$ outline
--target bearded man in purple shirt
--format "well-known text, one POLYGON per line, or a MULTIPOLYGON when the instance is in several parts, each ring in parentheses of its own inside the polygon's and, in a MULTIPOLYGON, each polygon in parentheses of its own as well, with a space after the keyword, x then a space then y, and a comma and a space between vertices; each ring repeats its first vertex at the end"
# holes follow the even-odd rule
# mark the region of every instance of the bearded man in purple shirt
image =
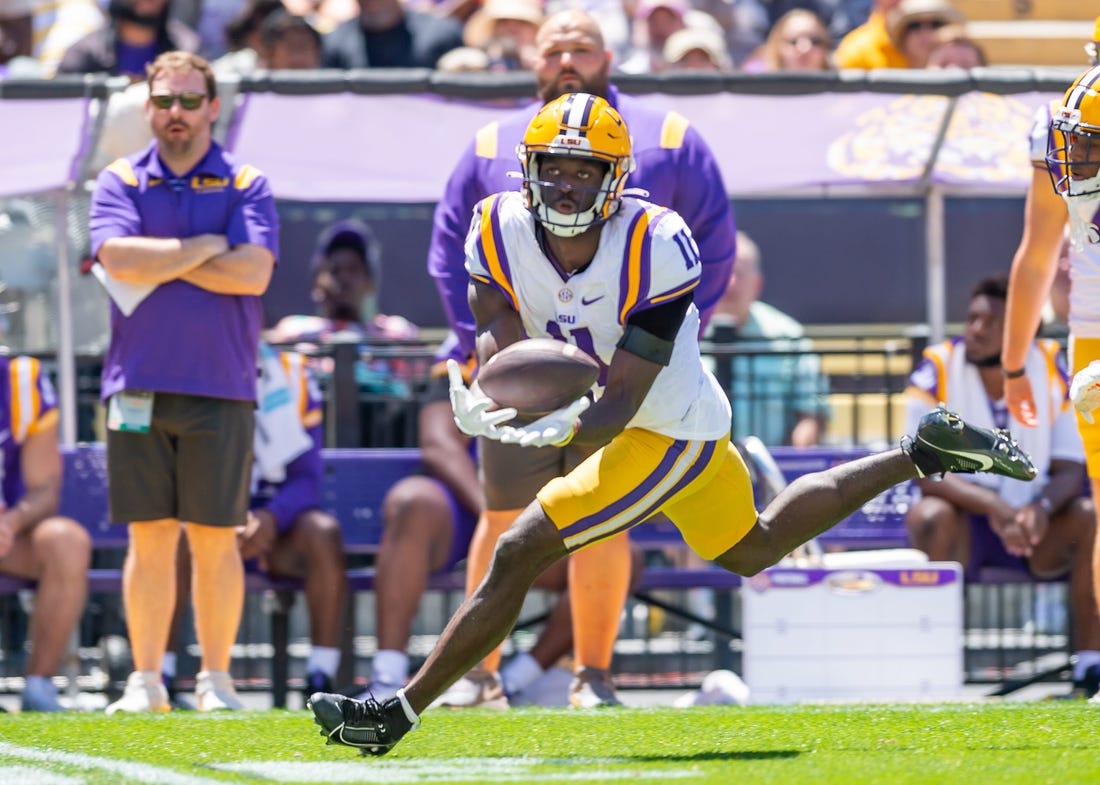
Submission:
MULTIPOLYGON (((566 93, 583 91, 604 97, 619 111, 631 133, 637 168, 630 176, 630 187, 647 191, 649 201, 671 207, 685 219, 698 246, 702 265, 701 281, 694 295, 704 324, 728 283, 736 250, 736 232, 729 197, 713 154, 686 118, 675 112, 664 112, 617 91, 609 82, 612 53, 606 49, 597 21, 581 10, 567 10, 549 17, 537 33, 535 66, 539 102, 505 119, 482 127, 454 170, 436 210, 428 266, 438 285, 451 326, 458 335, 462 352, 466 356, 474 350, 474 322, 467 301, 468 274, 465 269, 464 245, 474 205, 488 194, 519 189, 519 180, 509 174, 519 170, 515 150, 538 107, 566 93)), ((570 556, 569 573, 576 675, 569 697, 573 706, 617 705, 609 674, 612 652, 632 570, 628 538, 616 537, 570 556)), ((467 572, 467 592, 471 593, 487 570, 495 543, 544 483, 573 469, 586 455, 577 448, 526 450, 482 439, 479 448, 486 506, 471 546, 467 572)), ((499 649, 441 699, 449 705, 500 705, 499 649)))
POLYGON ((175 600, 175 559, 181 528, 186 532, 194 562, 192 600, 203 665, 195 687, 199 710, 241 708, 227 669, 243 610, 244 580, 236 527, 245 525, 248 506, 261 302, 274 268, 279 235, 274 200, 265 177, 252 166, 236 164, 210 136, 220 108, 210 64, 196 55, 169 51, 149 67, 150 96, 145 110, 155 140, 142 152, 110 164, 97 179, 90 215, 92 251, 98 265, 95 271, 111 296, 111 338, 104 364, 101 395, 108 406, 108 469, 111 518, 130 524, 123 593, 135 668, 120 699, 106 711, 168 711, 169 701, 159 673, 175 600))

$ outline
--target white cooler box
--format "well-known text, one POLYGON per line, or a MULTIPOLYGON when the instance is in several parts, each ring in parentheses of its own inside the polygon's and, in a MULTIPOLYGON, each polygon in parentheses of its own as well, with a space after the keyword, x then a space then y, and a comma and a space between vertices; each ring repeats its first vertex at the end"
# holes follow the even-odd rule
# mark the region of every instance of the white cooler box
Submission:
POLYGON ((963 600, 961 566, 952 562, 927 562, 910 566, 826 568, 771 568, 742 584, 744 658, 743 677, 751 689, 753 703, 787 703, 818 700, 916 700, 954 698, 961 694, 963 678, 963 600))

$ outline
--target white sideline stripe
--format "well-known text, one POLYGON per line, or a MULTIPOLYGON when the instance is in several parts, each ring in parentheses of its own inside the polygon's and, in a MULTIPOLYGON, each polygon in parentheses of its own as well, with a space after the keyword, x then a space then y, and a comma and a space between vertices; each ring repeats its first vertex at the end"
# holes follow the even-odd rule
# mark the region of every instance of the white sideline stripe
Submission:
POLYGON ((53 773, 43 772, 42 770, 24 766, 6 766, 0 765, 0 781, 6 785, 83 785, 84 779, 53 773))
MULTIPOLYGON (((635 762, 627 758, 450 758, 361 762, 277 762, 265 761, 216 764, 212 767, 220 771, 243 773, 272 782, 304 783, 308 782, 382 784, 485 781, 498 782, 530 782, 534 776, 540 782, 591 781, 595 775, 602 781, 635 779, 664 781, 699 777, 701 773, 686 771, 667 771, 639 772, 630 766, 635 762), (621 771, 593 771, 593 765, 620 765, 628 768, 621 771), (559 770, 534 770, 551 765, 559 770)), ((47 751, 0 742, 0 755, 24 760, 106 771, 126 780, 154 785, 225 785, 225 781, 196 776, 147 764, 121 761, 77 753, 47 751)), ((84 785, 81 778, 41 771, 28 766, 0 766, 0 782, 4 785, 84 785)))
POLYGON ((364 785, 447 782, 533 782, 606 781, 635 779, 664 781, 699 777, 701 773, 685 771, 669 771, 639 772, 631 767, 636 761, 623 758, 570 759, 526 758, 450 758, 442 759, 312 762, 279 762, 259 761, 213 765, 216 770, 246 774, 261 780, 284 783, 324 782, 329 783, 360 783, 364 785), (593 770, 592 766, 603 764, 629 767, 621 771, 593 770), (558 771, 535 768, 546 766, 559 767, 558 771))
MULTIPOLYGON (((51 763, 60 763, 84 769, 96 769, 109 772, 133 781, 155 785, 226 785, 224 780, 199 777, 147 764, 123 761, 81 754, 22 747, 0 741, 0 756, 8 756, 24 760, 51 763)), ((39 771, 34 783, 42 783, 45 773, 39 771)), ((0 775, 0 781, 7 785, 8 780, 0 775)))

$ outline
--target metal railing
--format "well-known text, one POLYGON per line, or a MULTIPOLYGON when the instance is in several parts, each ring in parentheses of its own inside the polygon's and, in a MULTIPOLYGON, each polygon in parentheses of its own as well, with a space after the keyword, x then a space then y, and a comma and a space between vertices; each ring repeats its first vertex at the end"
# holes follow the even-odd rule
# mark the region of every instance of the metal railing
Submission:
MULTIPOLYGON (((803 398, 807 391, 776 377, 776 369, 796 368, 803 359, 811 358, 819 369, 820 384, 816 392, 828 405, 823 442, 833 446, 879 446, 896 442, 903 424, 903 396, 911 366, 923 347, 921 336, 880 336, 832 333, 810 338, 774 341, 732 339, 703 341, 702 349, 723 389, 741 396, 733 416, 748 415, 734 423, 737 433, 765 433, 773 429, 763 420, 774 403, 784 410, 797 409, 797 401, 782 397, 803 398), (784 391, 778 394, 771 382, 784 381, 784 391), (733 368, 742 372, 735 380, 733 368)), ((296 343, 279 346, 306 354, 316 372, 325 405, 325 445, 331 447, 415 447, 418 441, 417 416, 427 392, 438 341, 430 337, 421 340, 364 342, 340 338, 324 342, 296 343)), ((102 356, 82 353, 76 357, 78 441, 98 441, 103 439, 99 397, 102 356)), ((53 352, 31 353, 43 360, 48 371, 55 372, 53 352)))

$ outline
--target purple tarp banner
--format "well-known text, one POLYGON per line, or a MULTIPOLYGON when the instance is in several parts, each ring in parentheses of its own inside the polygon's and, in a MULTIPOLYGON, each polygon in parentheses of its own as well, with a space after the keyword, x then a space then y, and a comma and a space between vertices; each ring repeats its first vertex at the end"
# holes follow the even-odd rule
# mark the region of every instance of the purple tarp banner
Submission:
POLYGON ((268 176, 278 198, 310 201, 435 202, 441 196, 449 173, 478 128, 515 108, 513 103, 502 107, 449 100, 429 95, 400 95, 368 96, 345 93, 299 96, 262 93, 249 95, 232 144, 236 157, 261 169, 268 176))
POLYGON ((0 197, 37 193, 64 187, 75 171, 84 140, 88 101, 84 98, 64 99, 0 99, 0 197))
MULTIPOLYGON (((263 93, 249 95, 233 145, 238 157, 264 170, 280 198, 313 201, 433 202, 439 199, 452 167, 479 127, 513 110, 515 106, 465 102, 428 95, 360 95, 347 93, 304 96, 263 93)), ((686 115, 713 148, 732 196, 848 185, 904 187, 917 184, 925 174, 952 101, 946 96, 863 92, 784 96, 734 94, 683 96, 652 94, 646 100, 686 115)), ((932 181, 965 188, 1022 193, 1029 182, 1028 135, 1036 109, 1055 94, 1026 93, 1008 96, 974 92, 960 96, 932 173, 932 181)))
MULTIPOLYGON (((971 185, 978 183, 994 189, 1001 188, 1022 192, 1031 181, 1032 170, 1027 142, 1038 113, 1053 100, 1062 98, 1062 94, 1030 92, 1006 96, 972 92, 961 96, 952 117, 943 149, 936 159, 934 178, 938 183, 971 185)), ((1044 121, 1049 123, 1049 113, 1044 113, 1044 121)))

